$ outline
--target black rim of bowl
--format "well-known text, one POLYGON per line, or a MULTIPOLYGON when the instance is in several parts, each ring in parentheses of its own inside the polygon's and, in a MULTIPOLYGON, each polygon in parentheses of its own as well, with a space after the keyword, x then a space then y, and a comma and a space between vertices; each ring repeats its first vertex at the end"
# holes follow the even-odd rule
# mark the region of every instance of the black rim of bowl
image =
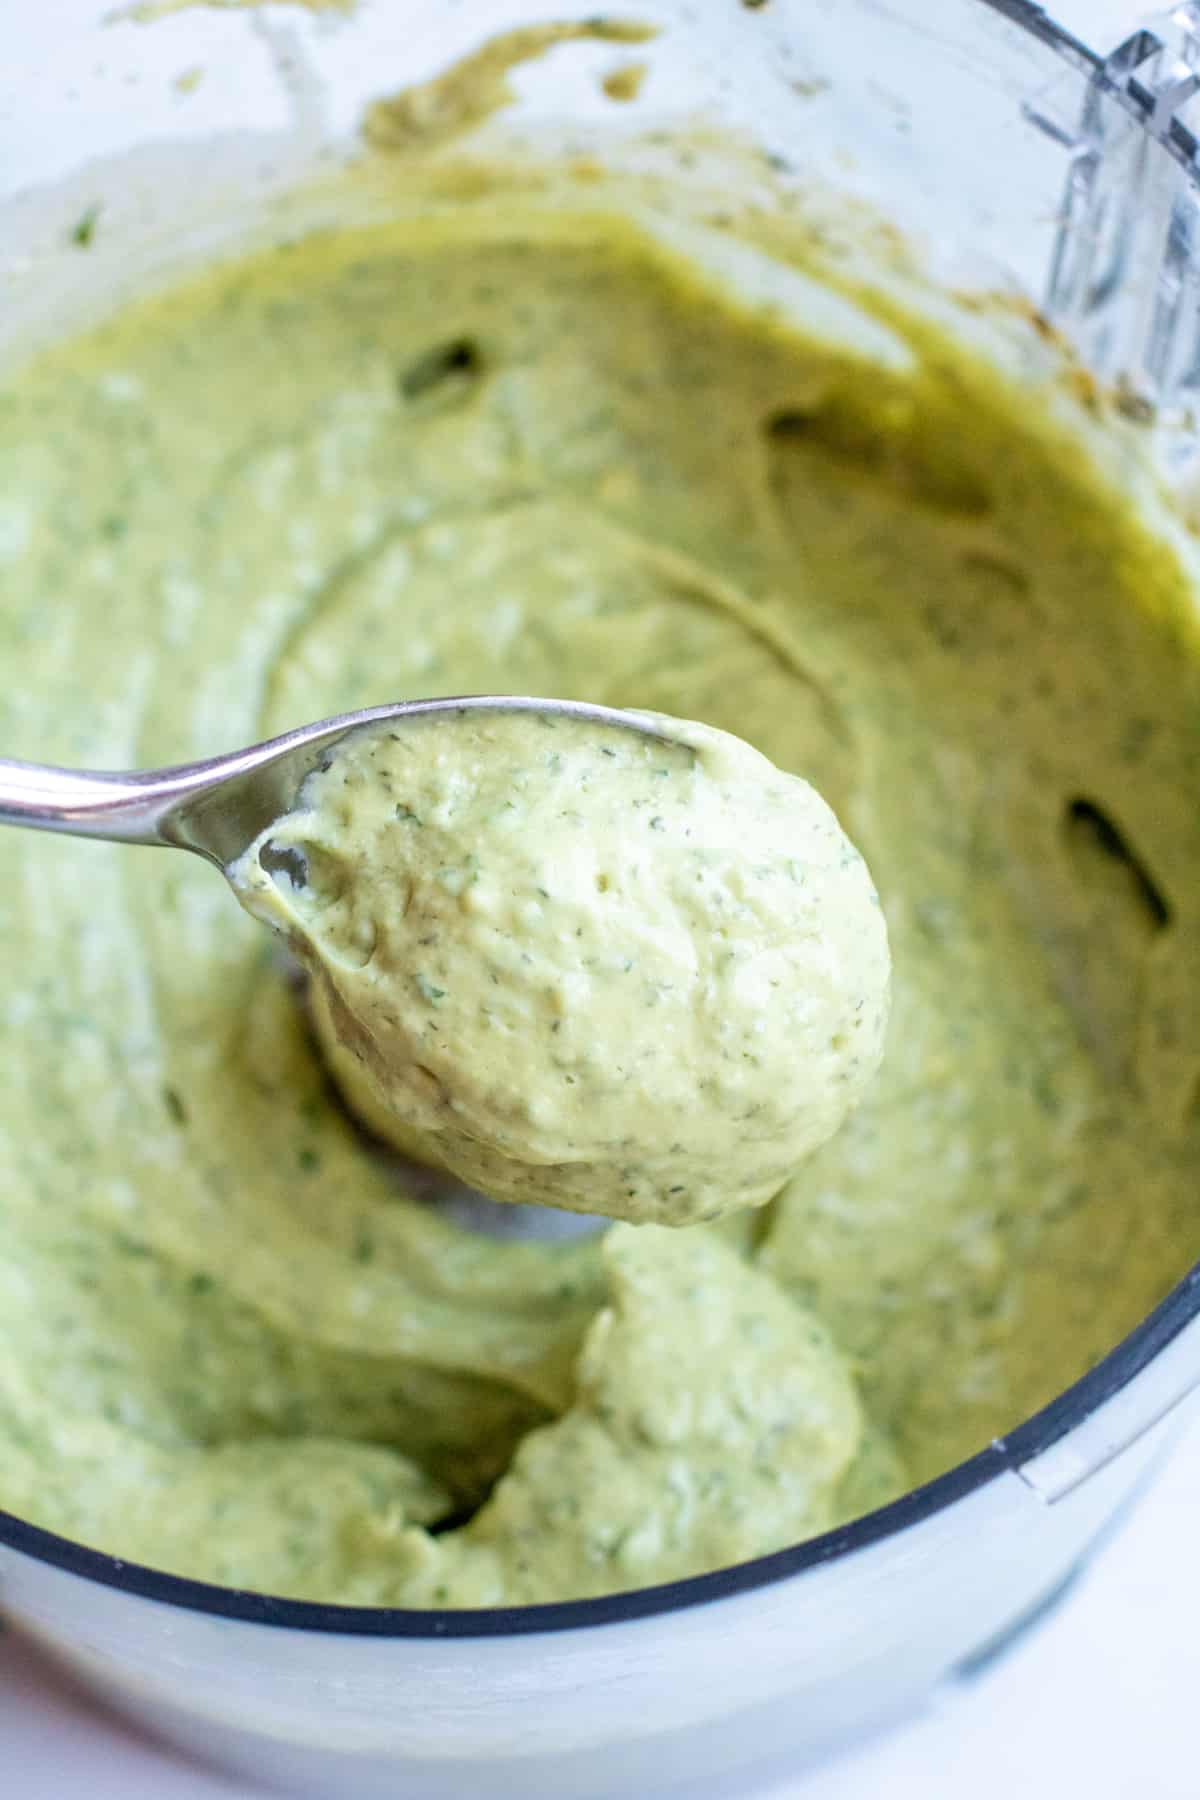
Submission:
POLYGON ((1093 1368, 1023 1424, 947 1472, 880 1509, 798 1545, 701 1575, 597 1598, 487 1609, 433 1610, 361 1607, 300 1601, 226 1587, 165 1573, 88 1547, 0 1511, 0 1545, 89 1581, 169 1606, 246 1623, 313 1633, 408 1639, 458 1639, 564 1631, 642 1619, 735 1596, 847 1556, 917 1525, 1009 1470, 1017 1469, 1072 1431, 1135 1378, 1200 1314, 1200 1266, 1198 1262, 1148 1317, 1093 1368))

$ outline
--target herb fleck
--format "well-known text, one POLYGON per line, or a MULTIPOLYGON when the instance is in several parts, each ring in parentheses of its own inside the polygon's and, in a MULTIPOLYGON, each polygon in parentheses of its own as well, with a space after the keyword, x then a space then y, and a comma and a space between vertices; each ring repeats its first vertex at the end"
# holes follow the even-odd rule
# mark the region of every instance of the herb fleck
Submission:
POLYGON ((99 204, 92 204, 82 213, 72 229, 70 235, 71 242, 78 247, 87 249, 93 242, 101 209, 99 204))
POLYGON ((186 1106, 181 1096, 175 1088, 168 1086, 163 1088, 162 1097, 166 1111, 175 1124, 182 1126, 187 1123, 188 1117, 186 1106))

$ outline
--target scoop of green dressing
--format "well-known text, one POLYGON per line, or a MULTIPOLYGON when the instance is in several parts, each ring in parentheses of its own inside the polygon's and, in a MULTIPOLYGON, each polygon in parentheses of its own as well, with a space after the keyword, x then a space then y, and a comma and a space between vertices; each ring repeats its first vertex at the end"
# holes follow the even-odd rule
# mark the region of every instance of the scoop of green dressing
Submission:
POLYGON ((677 1226, 767 1201, 861 1100, 881 1060, 891 972, 883 913, 865 864, 818 793, 737 738, 701 724, 664 720, 668 741, 552 714, 474 713, 355 736, 305 786, 296 809, 263 833, 232 872, 246 908, 287 934, 314 976, 314 1013, 326 1054, 352 1108, 385 1139, 499 1198, 677 1226))

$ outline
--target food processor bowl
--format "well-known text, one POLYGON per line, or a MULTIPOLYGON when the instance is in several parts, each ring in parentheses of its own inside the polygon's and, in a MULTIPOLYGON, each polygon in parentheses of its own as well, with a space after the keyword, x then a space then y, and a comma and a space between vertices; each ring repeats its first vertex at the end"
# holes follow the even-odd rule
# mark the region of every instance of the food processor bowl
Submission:
MULTIPOLYGON (((1178 1427, 1200 1379, 1200 1269, 1095 1368, 1008 1436, 883 1510, 805 1544, 701 1577, 601 1599, 524 1608, 427 1613, 305 1604, 183 1580, 97 1552, 0 1513, 0 1608, 90 1685, 157 1733, 231 1770, 315 1795, 574 1797, 720 1790, 779 1755, 801 1760, 906 1713, 994 1651, 1044 1606, 1129 1500, 1178 1427)), ((581 149, 613 130, 660 146, 694 120, 754 141, 783 189, 830 186, 885 213, 941 284, 1026 296, 1157 431, 1166 466, 1182 481, 1191 469, 1189 411, 1200 372, 1195 235, 1200 182, 1190 121, 1200 83, 1200 8, 1185 6, 1103 58, 1022 0, 727 0, 700 10, 684 0, 632 0, 626 12, 661 29, 636 55, 649 71, 636 97, 616 104, 600 83, 619 58, 612 43, 571 41, 515 71, 505 130, 562 131, 581 149)), ((499 30, 592 14, 571 0, 300 7, 139 7, 119 16, 92 0, 60 0, 9 23, 0 86, 0 354, 7 360, 214 255, 263 235, 340 217, 329 173, 355 151, 362 108, 379 94, 428 78, 499 30)))

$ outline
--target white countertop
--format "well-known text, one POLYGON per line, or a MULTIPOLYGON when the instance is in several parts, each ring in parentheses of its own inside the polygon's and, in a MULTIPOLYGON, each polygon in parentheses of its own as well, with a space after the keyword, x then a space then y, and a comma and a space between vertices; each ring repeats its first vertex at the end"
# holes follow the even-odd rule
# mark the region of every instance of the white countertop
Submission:
MULTIPOLYGON (((781 1776, 752 1800, 940 1800, 953 1793, 974 1800, 1050 1800, 1198 1800, 1200 1760, 1196 1753, 1198 1533, 1200 1522, 1200 1426, 1197 1422, 1119 1536, 1108 1545, 1054 1614, 984 1675, 942 1697, 927 1716, 800 1779, 781 1776)), ((262 1800, 258 1793, 181 1762, 94 1708, 12 1635, 0 1639, 0 1794, 7 1800, 57 1800, 80 1792, 92 1800, 262 1800)), ((1128 0, 1061 0, 1051 11, 1099 45, 1116 39, 1139 12, 1128 0)))

